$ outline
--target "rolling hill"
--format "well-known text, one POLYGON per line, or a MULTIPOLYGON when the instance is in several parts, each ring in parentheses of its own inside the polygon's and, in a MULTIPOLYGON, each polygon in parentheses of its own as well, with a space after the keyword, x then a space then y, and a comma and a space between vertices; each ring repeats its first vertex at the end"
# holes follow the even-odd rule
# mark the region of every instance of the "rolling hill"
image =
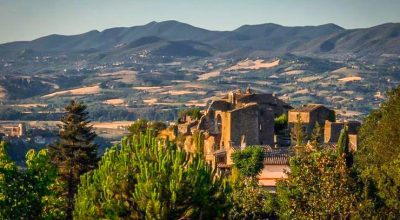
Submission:
POLYGON ((133 51, 148 50, 164 56, 188 56, 243 57, 271 57, 291 53, 312 56, 332 56, 349 55, 361 58, 373 58, 383 56, 398 56, 400 52, 400 23, 389 23, 367 28, 347 30, 334 24, 328 24, 317 26, 288 27, 270 23, 257 25, 244 25, 233 31, 211 31, 175 21, 165 21, 163 22, 152 22, 141 26, 112 28, 100 32, 96 30, 81 34, 68 36, 62 35, 50 35, 30 41, 13 42, 0 45, 0 57, 7 58, 13 58, 21 56, 38 56, 60 54, 64 55, 83 54, 90 55, 104 53, 119 56, 133 51))

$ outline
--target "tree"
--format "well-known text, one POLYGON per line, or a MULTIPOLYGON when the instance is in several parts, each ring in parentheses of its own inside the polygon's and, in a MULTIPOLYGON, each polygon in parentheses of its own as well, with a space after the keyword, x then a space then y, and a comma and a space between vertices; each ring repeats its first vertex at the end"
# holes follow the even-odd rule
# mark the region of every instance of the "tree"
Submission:
POLYGON ((277 132, 279 132, 287 128, 288 123, 288 119, 287 114, 283 114, 274 119, 274 130, 277 132))
POLYGON ((229 213, 229 219, 272 219, 276 217, 274 212, 276 207, 274 197, 266 190, 259 186, 257 177, 263 168, 264 166, 264 150, 260 147, 254 146, 250 146, 241 151, 237 151, 232 154, 232 158, 234 163, 231 177, 230 178, 230 182, 232 186, 232 190, 229 196, 232 204, 232 207, 229 213))
POLYGON ((279 214, 280 218, 285 219, 347 219, 351 217, 354 212, 356 201, 354 193, 354 182, 346 165, 344 157, 340 156, 333 149, 325 148, 324 149, 306 152, 301 155, 295 155, 290 158, 290 171, 286 180, 278 182, 277 191, 278 201, 280 209, 279 214))
POLYGON ((238 169, 239 173, 243 176, 247 178, 253 179, 256 178, 259 173, 260 173, 264 166, 264 152, 263 148, 256 146, 250 146, 245 148, 245 149, 240 151, 236 151, 232 154, 232 158, 234 165, 235 168, 238 169))
POLYGON ((59 213, 49 209, 54 201, 55 200, 50 199, 52 194, 51 187, 56 177, 56 169, 50 163, 47 150, 43 149, 36 153, 34 150, 30 150, 26 156, 26 169, 24 170, 19 169, 8 157, 5 150, 5 144, 3 141, 0 145, 0 219, 50 219, 56 216, 60 217, 59 213))
POLYGON ((337 151, 339 155, 346 154, 348 154, 350 152, 349 145, 349 140, 348 133, 346 125, 341 131, 339 137, 337 145, 337 151))
POLYGON ((349 140, 348 131, 347 127, 345 126, 341 131, 338 141, 337 146, 337 150, 338 154, 343 156, 344 157, 346 161, 346 165, 349 167, 351 167, 353 163, 353 157, 352 152, 350 152, 349 140))
POLYGON ((74 215, 77 219, 116 219, 120 218, 147 219, 214 219, 224 216, 228 206, 225 193, 225 184, 222 178, 215 175, 215 171, 204 160, 201 154, 188 154, 169 141, 157 139, 149 129, 145 134, 141 133, 129 138, 123 139, 120 146, 117 145, 107 150, 99 163, 99 167, 92 172, 83 175, 76 199, 74 215))
POLYGON ((26 157, 26 169, 25 173, 32 178, 32 186, 30 190, 35 193, 36 197, 40 199, 40 203, 33 204, 36 207, 41 207, 40 213, 41 211, 40 218, 43 219, 59 219, 65 217, 65 215, 60 208, 62 203, 64 205, 64 198, 60 198, 55 190, 60 184, 57 180, 57 168, 51 163, 49 154, 47 149, 42 149, 36 152, 36 151, 32 149, 27 152, 26 157))
POLYGON ((130 136, 136 135, 140 133, 145 133, 149 128, 155 134, 153 135, 158 135, 162 129, 163 130, 167 128, 167 127, 165 123, 157 121, 154 121, 152 122, 145 119, 140 119, 136 121, 127 129, 130 131, 130 136))
POLYGON ((296 147, 300 147, 304 146, 307 138, 307 136, 304 131, 303 127, 303 123, 300 115, 297 115, 297 122, 295 122, 293 127, 291 130, 291 136, 292 142, 294 142, 296 147))
POLYGON ((190 108, 188 109, 180 110, 178 113, 178 117, 181 118, 185 117, 186 116, 190 116, 193 120, 197 120, 200 119, 202 115, 199 108, 190 108))
POLYGON ((311 133, 310 143, 313 148, 317 148, 321 143, 321 127, 319 123, 317 122, 316 122, 314 127, 313 130, 312 135, 311 133))
POLYGON ((61 120, 62 124, 60 126, 59 138, 58 142, 49 147, 49 151, 53 164, 58 168, 59 178, 62 183, 61 196, 65 196, 66 200, 65 211, 67 219, 72 219, 72 215, 74 202, 74 198, 81 175, 95 168, 96 168, 98 160, 97 155, 98 146, 92 142, 97 135, 92 130, 85 105, 72 99, 69 105, 65 107, 66 113, 61 120))
POLYGON ((371 112, 364 122, 359 132, 360 142, 358 146, 358 150, 355 154, 355 162, 354 166, 359 174, 363 188, 360 190, 361 198, 361 207, 364 209, 360 211, 363 218, 373 218, 371 217, 392 219, 400 217, 400 171, 399 167, 400 149, 400 86, 388 92, 388 100, 380 105, 379 109, 371 112))

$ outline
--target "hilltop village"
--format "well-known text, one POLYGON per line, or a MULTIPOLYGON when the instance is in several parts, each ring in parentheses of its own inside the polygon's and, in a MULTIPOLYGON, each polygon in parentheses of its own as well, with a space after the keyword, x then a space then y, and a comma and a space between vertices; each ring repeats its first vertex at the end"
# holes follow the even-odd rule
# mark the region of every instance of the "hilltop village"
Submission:
MULTIPOLYGON (((244 149, 248 146, 260 146, 265 150, 264 168, 258 178, 260 185, 274 189, 278 180, 286 177, 285 170, 289 170, 289 162, 288 157, 293 153, 292 148, 295 144, 291 139, 291 131, 295 123, 300 123, 307 138, 311 136, 314 128, 317 124, 321 129, 319 142, 326 145, 335 146, 338 141, 341 130, 347 126, 349 137, 349 145, 353 151, 357 149, 357 132, 361 122, 344 119, 337 120, 335 111, 321 104, 309 104, 294 108, 275 94, 255 92, 250 86, 245 90, 234 90, 213 99, 204 110, 195 115, 187 112, 180 116, 176 123, 171 122, 168 128, 160 132, 160 137, 167 137, 171 140, 176 139, 186 151, 191 152, 202 151, 206 160, 216 168, 220 174, 229 175, 233 162, 231 156, 234 151, 244 149), (196 139, 200 134, 202 139, 200 145, 196 139)), ((17 151, 22 146, 36 146, 41 148, 55 141, 58 130, 56 120, 39 124, 23 122, 18 123, 12 122, 6 122, 0 123, 0 136, 13 146, 13 151, 17 151)), ((117 142, 118 138, 129 134, 128 129, 132 121, 127 121, 114 129, 102 129, 105 125, 93 122, 94 129, 102 139, 97 139, 99 143, 117 142)), ((17 158, 23 161, 23 153, 17 158)))
POLYGON ((291 129, 295 123, 300 123, 306 136, 310 137, 315 126, 321 126, 320 142, 326 145, 335 146, 338 141, 341 130, 346 126, 349 134, 349 143, 351 150, 355 151, 357 147, 357 131, 361 124, 357 121, 336 121, 335 112, 321 104, 310 104, 295 108, 286 103, 273 94, 256 94, 249 88, 244 91, 239 90, 230 92, 224 96, 211 102, 207 109, 203 111, 201 116, 184 115, 179 119, 176 129, 171 129, 161 132, 161 136, 180 137, 185 149, 190 152, 198 151, 199 145, 195 135, 202 133, 204 140, 201 146, 205 159, 218 169, 219 174, 229 174, 233 163, 231 156, 234 151, 241 150, 249 146, 262 146, 265 152, 264 167, 258 178, 260 185, 274 189, 278 180, 286 177, 285 170, 289 170, 289 162, 288 158, 292 152, 291 129), (279 119, 283 119, 284 123, 279 125, 279 119))

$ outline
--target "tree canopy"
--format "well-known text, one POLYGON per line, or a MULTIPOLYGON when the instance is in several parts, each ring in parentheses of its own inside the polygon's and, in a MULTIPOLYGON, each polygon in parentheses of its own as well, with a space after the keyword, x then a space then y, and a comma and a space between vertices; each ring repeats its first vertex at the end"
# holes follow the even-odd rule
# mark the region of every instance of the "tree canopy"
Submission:
POLYGON ((148 130, 145 135, 141 133, 123 141, 120 146, 117 145, 107 150, 101 160, 97 169, 90 173, 83 175, 76 199, 76 205, 74 214, 76 218, 81 219, 105 218, 109 219, 122 218, 171 219, 191 218, 196 219, 211 219, 220 218, 226 214, 227 206, 225 191, 225 184, 222 178, 217 176, 211 166, 206 164, 201 155, 187 153, 180 149, 174 144, 164 140, 157 139, 152 132, 148 130))
POLYGON ((380 108, 372 112, 364 121, 359 133, 360 137, 360 141, 359 148, 355 155, 355 165, 360 176, 364 187, 362 194, 364 201, 369 201, 369 206, 365 205, 365 213, 368 213, 368 210, 374 209, 376 214, 384 218, 395 218, 400 216, 400 132, 400 86, 388 92, 388 100, 381 104, 380 108))
POLYGON ((65 107, 66 113, 61 119, 62 124, 60 125, 59 140, 54 144, 50 145, 49 150, 52 162, 58 169, 59 178, 63 183, 59 193, 67 198, 65 209, 67 219, 72 219, 72 214, 74 202, 74 198, 81 175, 93 169, 97 166, 98 159, 97 152, 98 146, 93 142, 96 135, 92 129, 89 119, 89 114, 86 110, 86 106, 82 103, 72 100, 71 100, 70 104, 65 107))

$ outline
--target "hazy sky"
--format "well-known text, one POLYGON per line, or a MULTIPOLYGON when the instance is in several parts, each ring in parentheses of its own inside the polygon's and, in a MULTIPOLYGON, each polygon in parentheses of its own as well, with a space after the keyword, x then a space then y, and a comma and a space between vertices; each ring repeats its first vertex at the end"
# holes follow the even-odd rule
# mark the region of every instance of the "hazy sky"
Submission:
POLYGON ((346 28, 368 27, 387 22, 400 22, 400 0, 243 0, 239 1, 233 0, 62 0, 0 0, 0 43, 18 40, 30 40, 50 34, 77 34, 96 29, 100 31, 112 27, 141 25, 153 21, 176 20, 207 29, 218 30, 232 30, 244 24, 274 23, 291 26, 314 25, 329 23, 335 23, 346 28))

